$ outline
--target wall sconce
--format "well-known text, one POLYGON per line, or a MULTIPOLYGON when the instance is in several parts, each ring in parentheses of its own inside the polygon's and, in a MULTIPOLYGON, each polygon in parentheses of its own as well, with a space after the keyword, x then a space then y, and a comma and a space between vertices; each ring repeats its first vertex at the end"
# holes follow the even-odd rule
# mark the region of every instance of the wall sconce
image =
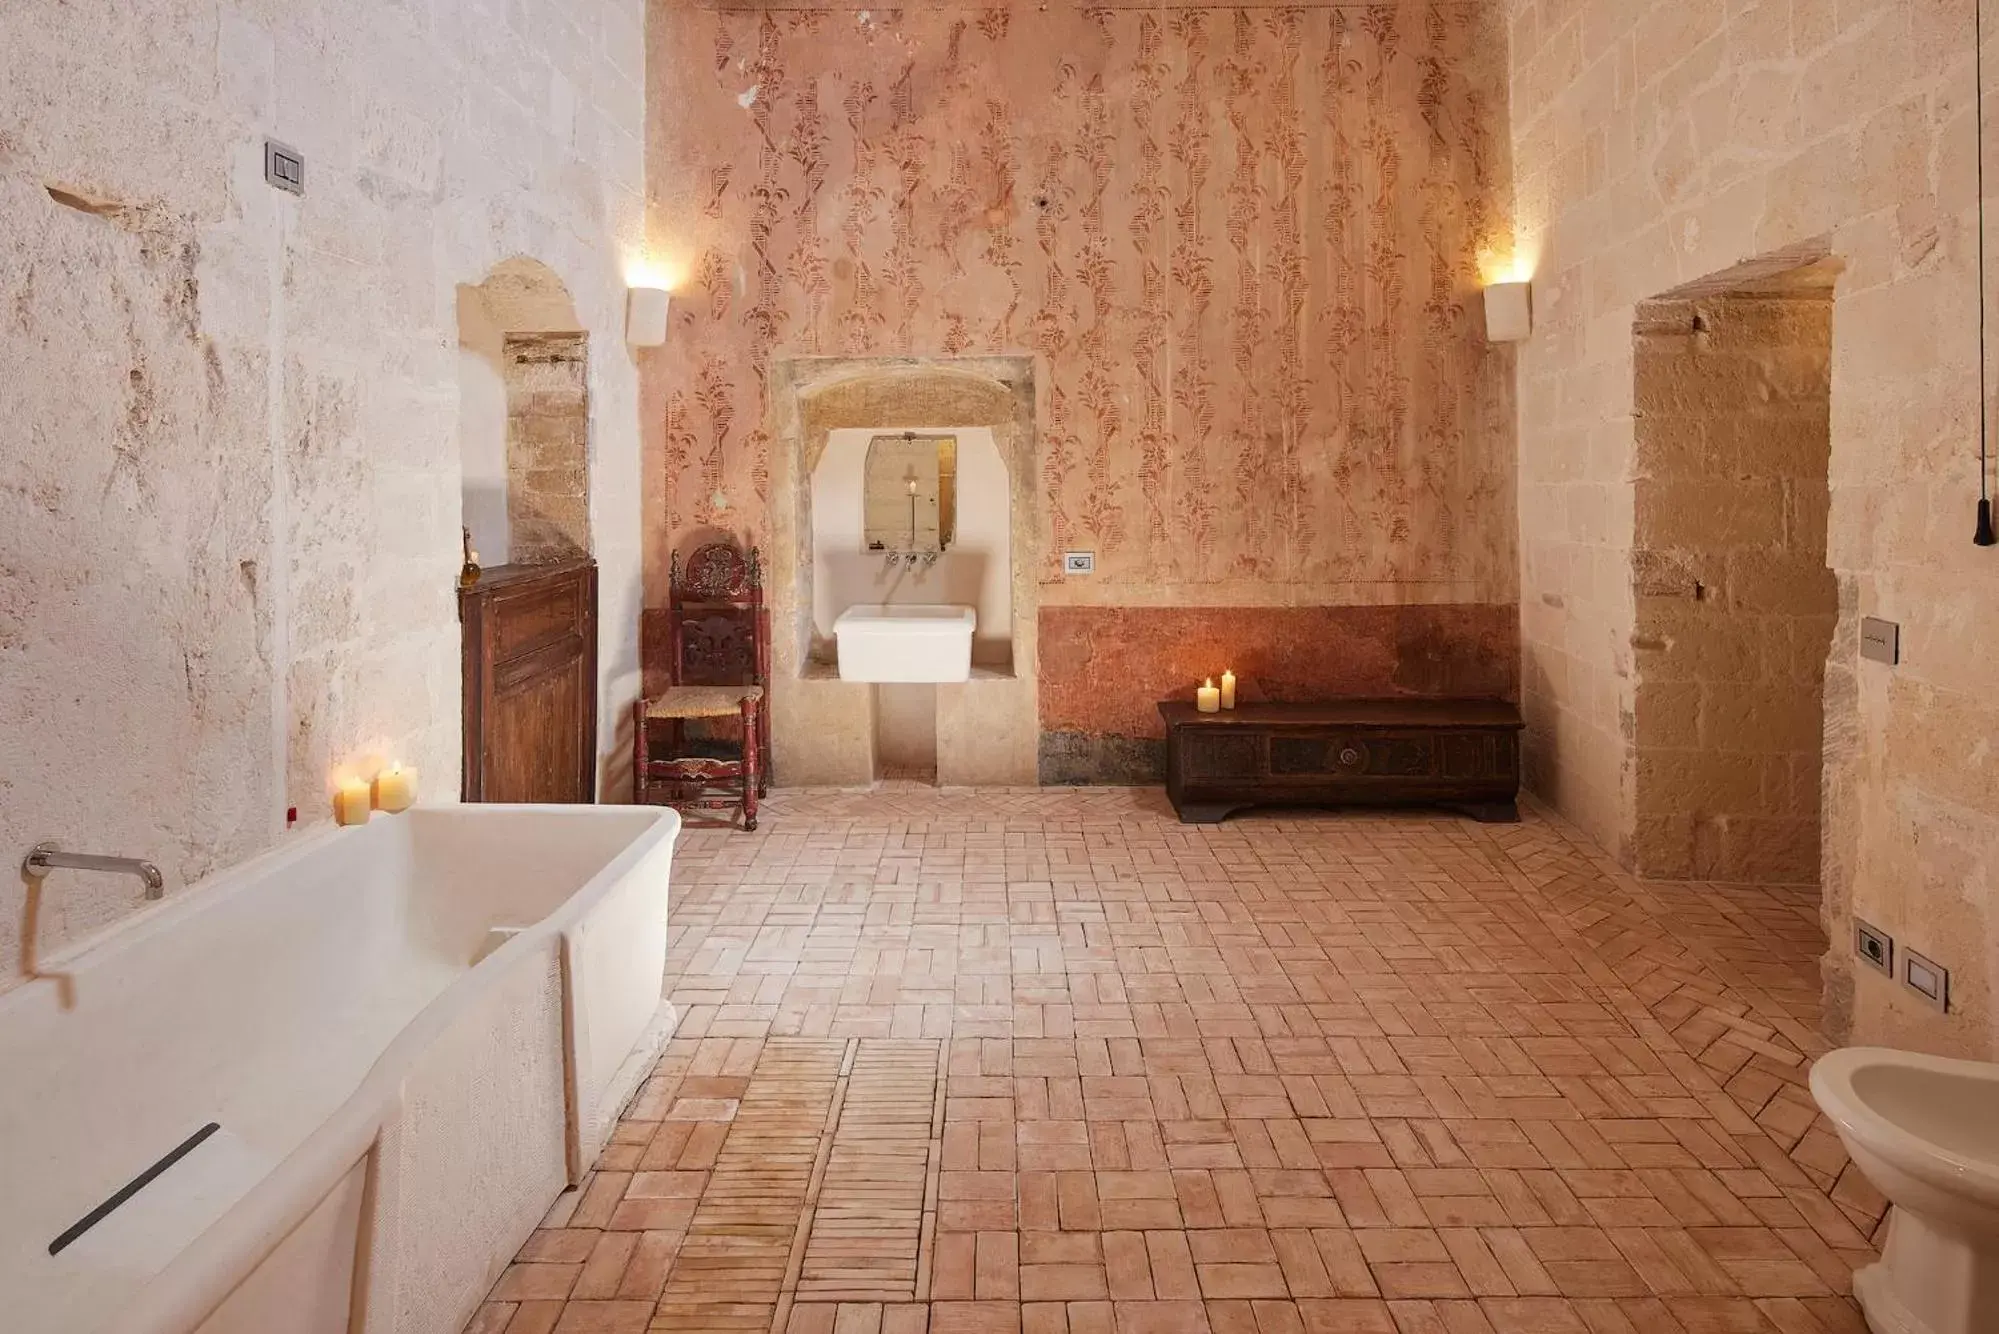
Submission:
POLYGON ((1528 339, 1532 332, 1531 283, 1527 281, 1495 282, 1484 289, 1487 335, 1490 342, 1519 342, 1528 339))
POLYGON ((670 291, 660 287, 632 286, 628 290, 627 327, 626 334, 628 345, 635 347, 658 347, 666 341, 670 300, 670 291))

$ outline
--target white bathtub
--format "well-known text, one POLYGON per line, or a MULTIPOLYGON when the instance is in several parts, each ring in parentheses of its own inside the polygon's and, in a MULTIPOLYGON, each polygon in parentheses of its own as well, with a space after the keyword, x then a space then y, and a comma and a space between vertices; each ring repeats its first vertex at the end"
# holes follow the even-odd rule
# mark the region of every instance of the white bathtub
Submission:
POLYGON ((51 968, 65 971, 0 995, 0 1327, 29 1334, 455 1333, 551 1202, 593 1159, 672 1025, 662 999, 669 861, 680 821, 662 808, 483 806, 443 807, 311 835, 164 902, 51 968), (49 1245, 158 1160, 213 1122, 220 1127, 57 1254, 49 1245))

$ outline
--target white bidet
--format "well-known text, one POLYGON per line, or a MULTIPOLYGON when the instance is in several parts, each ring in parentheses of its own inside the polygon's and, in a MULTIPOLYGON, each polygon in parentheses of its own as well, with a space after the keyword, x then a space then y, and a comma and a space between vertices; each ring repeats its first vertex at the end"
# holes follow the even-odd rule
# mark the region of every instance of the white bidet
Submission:
POLYGON ((1988 1334, 1999 1329, 1999 1065, 1865 1047, 1840 1049, 1818 1060, 1809 1077, 1814 1097, 1833 1123, 1854 1163, 1893 1206, 1881 1260, 1854 1273, 1853 1292, 1875 1334, 1988 1334))

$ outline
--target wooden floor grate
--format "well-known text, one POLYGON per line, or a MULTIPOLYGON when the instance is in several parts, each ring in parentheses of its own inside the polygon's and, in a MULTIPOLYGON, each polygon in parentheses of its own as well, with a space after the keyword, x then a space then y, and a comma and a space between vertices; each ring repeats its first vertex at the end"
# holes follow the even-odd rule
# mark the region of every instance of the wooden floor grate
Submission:
POLYGON ((926 1191, 932 1156, 932 1122, 937 1090, 939 1044, 933 1041, 864 1040, 860 1042, 840 1114, 823 1187, 814 1214, 797 1296, 800 1300, 907 1301, 915 1298, 926 1191))
POLYGON ((847 1045, 845 1041, 775 1040, 767 1044, 746 1089, 659 1304, 657 1320, 683 1331, 765 1331, 770 1328, 788 1270, 798 1219, 806 1204, 825 1124, 833 1102, 847 1045))

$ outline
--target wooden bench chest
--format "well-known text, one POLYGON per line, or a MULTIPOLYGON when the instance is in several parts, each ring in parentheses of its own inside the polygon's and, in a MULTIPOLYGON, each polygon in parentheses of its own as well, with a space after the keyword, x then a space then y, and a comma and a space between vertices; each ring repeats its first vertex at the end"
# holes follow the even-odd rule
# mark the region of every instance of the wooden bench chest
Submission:
POLYGON ((1521 720, 1515 705, 1492 699, 1353 700, 1311 705, 1250 704, 1216 713, 1199 713, 1193 703, 1174 701, 1158 705, 1167 729, 1167 793, 1183 823, 1218 822, 1234 811, 1256 805, 1423 804, 1440 806, 1485 821, 1516 821, 1521 720))

